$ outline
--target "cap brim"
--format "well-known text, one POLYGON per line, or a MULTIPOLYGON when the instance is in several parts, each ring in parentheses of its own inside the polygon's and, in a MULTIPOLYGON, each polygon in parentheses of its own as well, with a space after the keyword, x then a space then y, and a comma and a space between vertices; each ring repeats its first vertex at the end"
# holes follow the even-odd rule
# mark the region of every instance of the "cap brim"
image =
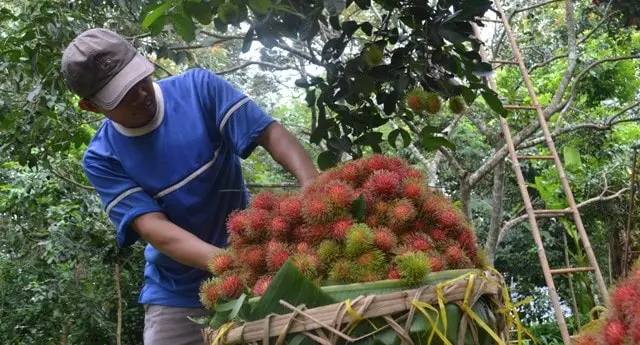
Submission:
POLYGON ((129 90, 136 84, 153 73, 155 69, 154 65, 142 55, 136 54, 129 64, 122 69, 114 78, 91 98, 92 101, 102 108, 110 111, 118 105, 129 90))

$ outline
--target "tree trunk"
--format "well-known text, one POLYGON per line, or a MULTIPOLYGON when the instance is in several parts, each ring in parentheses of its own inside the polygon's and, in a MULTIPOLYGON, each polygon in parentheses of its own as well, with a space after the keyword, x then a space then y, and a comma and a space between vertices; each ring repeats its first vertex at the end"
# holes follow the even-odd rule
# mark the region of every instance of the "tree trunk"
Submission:
POLYGON ((470 223, 472 219, 471 212, 471 208, 470 204, 471 200, 471 188, 466 179, 462 178, 460 182, 460 193, 461 211, 470 223))
POLYGON ((502 226, 503 204, 504 192, 505 162, 503 159, 496 167, 494 171, 492 206, 490 225, 486 242, 484 246, 487 260, 490 265, 493 265, 497 249, 498 240, 502 226))
POLYGON ((67 345, 69 329, 70 325, 70 321, 65 321, 62 325, 61 345, 67 345))

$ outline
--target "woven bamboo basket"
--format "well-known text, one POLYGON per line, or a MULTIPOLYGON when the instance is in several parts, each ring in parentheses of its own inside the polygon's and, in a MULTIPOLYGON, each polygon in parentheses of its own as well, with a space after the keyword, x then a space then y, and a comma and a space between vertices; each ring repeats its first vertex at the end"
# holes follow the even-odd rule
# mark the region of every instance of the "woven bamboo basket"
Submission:
POLYGON ((430 322, 433 330, 424 339, 420 339, 420 344, 445 344, 456 345, 471 344, 482 345, 479 334, 484 333, 492 338, 484 344, 509 344, 509 329, 515 324, 520 331, 519 320, 513 318, 512 309, 502 278, 494 270, 479 271, 436 285, 427 285, 405 290, 383 294, 363 294, 354 299, 309 309, 302 305, 294 306, 283 300, 278 301, 291 312, 284 314, 272 314, 263 319, 249 322, 231 322, 216 329, 208 328, 203 329, 203 335, 206 344, 285 344, 285 339, 291 335, 301 334, 315 343, 328 345, 357 343, 372 337, 383 331, 393 330, 402 344, 416 344, 410 333, 414 319, 421 314, 430 322), (447 318, 444 314, 447 306, 456 305, 462 312, 455 325, 447 325, 457 330, 457 339, 452 340, 451 331, 437 330, 447 318), (375 320, 379 323, 371 332, 355 336, 349 335, 356 324, 375 320), (488 308, 495 317, 491 326, 482 320, 473 310, 480 301, 488 308))

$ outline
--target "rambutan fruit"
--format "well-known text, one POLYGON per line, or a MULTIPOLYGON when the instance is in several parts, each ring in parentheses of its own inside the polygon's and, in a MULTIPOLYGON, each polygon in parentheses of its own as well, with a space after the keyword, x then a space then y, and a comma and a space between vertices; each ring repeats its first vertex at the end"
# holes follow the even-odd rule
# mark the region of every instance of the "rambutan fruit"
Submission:
POLYGON ((358 256, 364 252, 372 247, 374 242, 374 235, 372 230, 367 225, 359 223, 354 225, 348 230, 347 235, 345 241, 345 253, 350 257, 354 258, 358 256))
POLYGON ((267 211, 271 211, 278 203, 279 199, 277 195, 271 192, 265 191, 266 192, 261 192, 255 195, 252 199, 250 203, 250 207, 256 209, 262 209, 267 211))
POLYGON ((290 254, 286 247, 282 246, 284 247, 279 248, 275 248, 267 251, 266 262, 267 269, 271 272, 275 272, 279 270, 289 258, 290 254))
POLYGON ((267 226, 269 223, 269 212, 265 210, 261 209, 247 209, 247 220, 245 230, 248 237, 254 240, 257 240, 263 238, 267 232, 267 226))
POLYGON ((402 238, 404 244, 408 245, 411 250, 416 251, 421 251, 425 252, 431 248, 431 245, 426 234, 417 232, 406 233, 402 238))
POLYGON ((211 259, 209 263, 208 268, 210 272, 216 275, 222 275, 234 267, 234 258, 230 250, 224 250, 219 253, 214 255, 211 259))
POLYGON ((462 96, 455 96, 450 98, 448 102, 449 108, 452 112, 456 114, 460 114, 466 110, 467 106, 466 102, 462 96))
POLYGON ((230 234, 243 235, 245 230, 245 225, 248 223, 247 210, 233 210, 227 219, 226 226, 230 234))
POLYGON ((365 224, 371 228, 377 228, 385 225, 382 219, 378 216, 374 214, 371 215, 367 216, 365 220, 365 224))
POLYGON ((397 239, 394 233, 389 230, 390 229, 384 228, 379 228, 374 231, 374 246, 385 252, 390 252, 396 247, 397 243, 397 239))
POLYGON ((302 220, 302 201, 300 197, 296 195, 289 195, 291 196, 284 197, 279 203, 278 207, 280 215, 285 216, 289 224, 294 225, 298 224, 298 222, 302 220))
POLYGON ((366 170, 370 173, 374 173, 381 170, 388 170, 389 166, 389 157, 378 153, 377 153, 370 156, 364 160, 366 170))
POLYGON ((452 269, 456 269, 471 268, 472 264, 467 256, 461 248, 457 245, 454 245, 447 248, 444 253, 444 257, 446 261, 448 267, 452 269))
POLYGON ((244 236, 236 233, 230 233, 228 237, 228 243, 229 247, 236 251, 238 251, 246 246, 250 243, 250 240, 244 236))
POLYGON ((331 207, 325 198, 314 197, 310 197, 306 199, 303 205, 303 217, 305 221, 310 224, 317 224, 326 223, 330 218, 331 207))
POLYGON ((324 193, 328 199, 335 207, 340 208, 350 207, 353 202, 356 198, 355 193, 352 187, 345 183, 340 181, 331 181, 324 189, 324 193))
POLYGON ((410 200, 402 198, 396 201, 392 206, 389 211, 389 224, 395 227, 400 227, 414 220, 417 214, 417 212, 413 204, 410 200))
POLYGON ((370 176, 368 180, 364 184, 364 188, 372 193, 375 197, 392 198, 398 196, 401 191, 401 182, 400 177, 397 173, 386 170, 378 170, 370 176))
POLYGON ((209 278, 203 282, 200 286, 199 293, 199 297, 200 301, 206 309, 213 309, 215 305, 219 298, 218 285, 218 279, 214 278, 209 278))
POLYGON ((242 281, 244 285, 244 286, 249 287, 253 286, 257 281, 260 275, 260 273, 256 272, 250 268, 248 267, 242 267, 238 270, 238 274, 242 281))
POLYGON ((406 180, 403 187, 402 196, 405 198, 413 200, 419 200, 423 197, 424 187, 422 183, 416 180, 406 180))
POLYGON ((260 277, 254 285, 252 289, 252 294, 255 296, 262 296, 266 291, 270 284, 272 280, 272 276, 268 275, 267 275, 260 277))
POLYGON ((594 336, 589 334, 584 334, 586 335, 581 335, 576 338, 575 341, 575 345, 599 345, 598 341, 597 340, 594 336))
POLYGON ((374 44, 372 44, 363 50, 363 55, 365 63, 369 66, 374 66, 378 65, 382 62, 384 57, 383 50, 378 46, 374 44))
POLYGON ((337 219, 331 226, 332 234, 333 238, 339 241, 344 241, 346 237, 348 229, 353 225, 353 220, 350 218, 345 217, 337 219))
POLYGON ((607 345, 621 345, 625 337, 625 333, 626 333, 624 324, 620 320, 611 319, 604 325, 604 339, 607 345))
POLYGON ((423 173, 418 169, 413 167, 408 167, 408 168, 402 171, 401 175, 403 178, 403 180, 411 180, 419 182, 425 180, 423 173))
POLYGON ((385 255, 379 250, 370 250, 363 253, 358 257, 356 261, 359 266, 368 271, 374 271, 380 274, 385 263, 385 255))
POLYGON ((445 202, 440 198, 433 194, 430 194, 423 199, 422 206, 422 214, 426 216, 433 217, 440 211, 447 206, 445 202))
POLYGON ((446 241, 447 239, 447 235, 445 231, 439 228, 435 228, 437 229, 433 229, 429 234, 429 235, 434 242, 436 242, 441 243, 446 241))
POLYGON ((375 270, 370 270, 366 269, 362 272, 360 280, 362 282, 372 282, 382 280, 385 276, 385 275, 375 270))
POLYGON ((409 252, 399 256, 396 256, 394 261, 401 277, 406 283, 412 285, 420 283, 424 280, 431 271, 429 256, 423 252, 409 252))
POLYGON ((427 113, 432 114, 436 114, 440 112, 442 108, 442 101, 439 96, 435 93, 431 92, 428 92, 424 97, 422 100, 423 106, 427 113))
POLYGON ((305 253, 297 253, 292 256, 292 263, 302 275, 306 278, 310 280, 314 280, 318 274, 319 262, 317 258, 311 254, 305 253))
POLYGON ((323 265, 328 266, 334 259, 340 255, 341 249, 339 243, 333 240, 323 240, 318 246, 316 253, 317 253, 318 257, 323 265))
POLYGON ((221 278, 218 286, 218 290, 220 297, 226 300, 230 300, 239 297, 245 287, 242 280, 238 274, 230 274, 221 278))
POLYGON ((396 267, 392 265, 387 275, 387 279, 401 279, 400 273, 398 271, 396 267))
POLYGON ((296 244, 296 248, 295 251, 297 253, 305 253, 309 254, 313 252, 309 243, 305 242, 300 242, 296 244))
POLYGON ((415 224, 415 231, 418 232, 427 232, 427 231, 429 228, 429 223, 427 220, 423 219, 418 219, 415 224))
POLYGON ((340 170, 339 179, 349 184, 354 187, 361 187, 362 183, 367 177, 361 160, 357 160, 355 161, 351 161, 341 166, 340 170))
POLYGON ((632 341, 633 344, 640 344, 640 319, 635 319, 637 320, 634 320, 630 327, 630 337, 632 341))
POLYGON ((266 253, 264 249, 261 245, 250 245, 242 250, 239 255, 239 259, 241 264, 248 267, 257 272, 261 272, 265 266, 265 257, 266 253))
POLYGON ((440 257, 433 255, 429 257, 429 261, 432 273, 433 272, 438 272, 443 270, 444 266, 442 261, 440 257))
POLYGON ((625 282, 616 288, 611 295, 610 302, 614 310, 615 310, 622 314, 630 312, 629 308, 635 308, 638 304, 638 294, 636 291, 636 289, 631 282, 625 282))
POLYGON ((422 103, 420 97, 417 95, 409 95, 407 98, 407 103, 408 105, 414 112, 419 113, 423 110, 422 103))
POLYGON ((268 228, 271 238, 281 239, 285 239, 289 234, 291 228, 289 224, 284 216, 276 216, 271 219, 268 228))
POLYGON ((458 226, 462 222, 461 218, 456 211, 448 210, 444 210, 436 214, 436 218, 438 223, 442 228, 446 230, 454 228, 458 226))
POLYGON ((319 224, 315 225, 310 225, 308 228, 307 237, 307 241, 312 244, 316 244, 327 238, 331 237, 332 233, 330 228, 324 225, 319 224))
POLYGON ((384 201, 383 201, 380 200, 375 202, 373 209, 374 214, 378 215, 384 215, 388 213, 389 211, 389 203, 384 201))
POLYGON ((328 273, 328 278, 333 281, 345 283, 355 282, 360 281, 360 273, 361 269, 350 260, 345 258, 335 260, 328 273))

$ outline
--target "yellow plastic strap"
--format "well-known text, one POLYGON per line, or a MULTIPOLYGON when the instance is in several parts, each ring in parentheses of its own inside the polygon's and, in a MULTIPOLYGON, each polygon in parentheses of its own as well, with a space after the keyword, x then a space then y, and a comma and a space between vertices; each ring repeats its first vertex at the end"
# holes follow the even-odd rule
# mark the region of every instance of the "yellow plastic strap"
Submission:
POLYGON ((447 302, 443 292, 443 288, 450 285, 454 282, 463 279, 472 274, 472 272, 467 272, 467 273, 439 284, 437 285, 436 290, 440 312, 443 319, 443 329, 446 334, 447 330, 447 325, 448 327, 445 305, 447 302))
POLYGON ((219 328, 218 334, 215 338, 212 343, 212 345, 224 344, 223 339, 226 333, 230 330, 234 323, 230 322, 225 324, 219 328))
MULTIPOLYGON (((351 326, 347 332, 347 334, 353 331, 358 324, 363 320, 365 320, 360 314, 353 309, 350 299, 345 300, 345 308, 347 312, 352 318, 354 321, 353 325, 351 326)), ((366 319, 369 324, 375 329, 377 330, 378 329, 372 321, 368 319, 366 319)))
POLYGON ((604 313, 605 313, 609 310, 608 309, 602 306, 595 306, 595 307, 591 309, 589 313, 589 317, 590 321, 594 321, 595 320, 594 315, 595 312, 600 311, 604 313))
MULTIPOLYGON (((445 345, 453 345, 442 332, 438 329, 437 322, 440 317, 437 309, 430 305, 424 302, 417 300, 413 300, 412 303, 425 317, 432 326, 432 330, 430 334, 428 339, 427 344, 431 344, 434 334, 438 335, 445 345), (431 317, 429 314, 424 308, 434 311, 438 316, 435 321, 431 317)), ((446 319, 443 319, 443 325, 446 321, 446 319)))

